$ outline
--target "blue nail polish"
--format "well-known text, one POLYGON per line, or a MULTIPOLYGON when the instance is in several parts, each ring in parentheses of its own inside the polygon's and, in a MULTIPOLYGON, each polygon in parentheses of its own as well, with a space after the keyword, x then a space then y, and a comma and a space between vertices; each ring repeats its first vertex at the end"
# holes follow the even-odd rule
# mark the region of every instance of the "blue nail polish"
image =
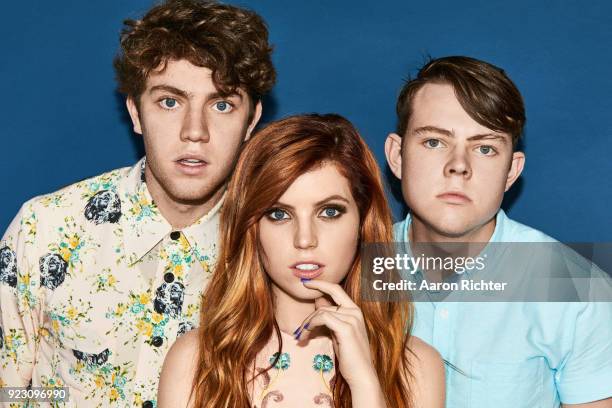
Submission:
POLYGON ((294 336, 300 331, 301 327, 301 326, 297 328, 293 333, 294 336))
POLYGON ((310 278, 300 278, 300 279, 302 283, 307 282, 311 280, 310 278))
POLYGON ((296 335, 295 339, 298 340, 299 340, 302 333, 302 331, 301 331, 296 335))
POLYGON ((304 329, 308 329, 310 325, 310 323, 306 323, 304 326, 304 329))

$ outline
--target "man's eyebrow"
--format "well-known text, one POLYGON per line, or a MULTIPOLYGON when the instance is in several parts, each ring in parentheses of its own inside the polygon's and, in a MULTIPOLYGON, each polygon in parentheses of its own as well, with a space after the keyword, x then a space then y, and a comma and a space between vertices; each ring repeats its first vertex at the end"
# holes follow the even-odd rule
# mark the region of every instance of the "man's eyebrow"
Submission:
POLYGON ((480 134, 472 136, 468 138, 469 141, 488 140, 497 140, 501 142, 502 143, 506 144, 508 143, 507 138, 500 134, 492 133, 487 133, 483 134, 480 134))
POLYGON ((417 128, 413 130, 413 133, 419 135, 417 134, 432 133, 436 133, 451 137, 454 137, 454 133, 452 131, 434 126, 423 126, 417 128))
MULTIPOLYGON (((180 89, 173 86, 164 84, 152 86, 149 90, 149 94, 150 94, 156 91, 163 91, 171 93, 188 99, 190 97, 194 95, 192 94, 180 89)), ((216 91, 218 92, 209 93, 206 97, 207 100, 222 98, 226 98, 237 97, 242 101, 243 97, 240 93, 236 92, 227 94, 216 91)))
MULTIPOLYGON (((453 131, 452 131, 434 126, 423 126, 413 130, 413 133, 417 134, 432 133, 437 133, 445 136, 452 137, 456 136, 453 131)), ((487 140, 498 140, 503 143, 507 143, 507 138, 502 135, 498 133, 485 133, 483 134, 479 134, 468 137, 468 141, 487 140)))
MULTIPOLYGON (((332 195, 330 196, 325 198, 315 203, 315 206, 319 206, 327 202, 334 200, 338 200, 343 201, 349 204, 349 200, 344 197, 340 195, 332 195)), ((283 203, 279 201, 273 205, 283 207, 294 210, 294 207, 288 204, 283 203)))
POLYGON ((178 88, 169 85, 161 84, 160 85, 156 85, 151 87, 148 92, 150 94, 157 91, 167 92, 187 98, 191 95, 190 94, 178 88))

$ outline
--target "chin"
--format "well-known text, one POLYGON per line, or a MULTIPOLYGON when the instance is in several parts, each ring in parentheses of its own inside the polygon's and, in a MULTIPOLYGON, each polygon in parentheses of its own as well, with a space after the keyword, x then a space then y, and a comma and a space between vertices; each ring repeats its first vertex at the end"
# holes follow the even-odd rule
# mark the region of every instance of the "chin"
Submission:
POLYGON ((291 288, 291 290, 283 290, 293 298, 299 301, 312 301, 324 295, 318 290, 308 289, 304 287, 299 287, 297 288, 291 288))
POLYGON ((173 186, 171 193, 174 199, 178 202, 189 204, 196 204, 201 203, 208 200, 215 194, 217 190, 208 185, 204 186, 193 186, 190 188, 186 183, 177 188, 179 186, 173 186))
POLYGON ((438 234, 450 238, 459 238, 470 232, 473 227, 462 217, 455 215, 456 216, 441 217, 425 219, 427 224, 438 234))
POLYGON ((439 228, 436 228, 440 234, 449 238, 460 238, 464 236, 469 233, 471 229, 467 227, 463 226, 459 226, 455 227, 446 225, 439 228))
POLYGON ((457 219, 456 218, 448 222, 437 220, 433 225, 434 229, 439 233, 450 238, 460 238, 465 236, 473 232, 483 226, 487 223, 487 221, 481 222, 474 222, 473 220, 457 219))

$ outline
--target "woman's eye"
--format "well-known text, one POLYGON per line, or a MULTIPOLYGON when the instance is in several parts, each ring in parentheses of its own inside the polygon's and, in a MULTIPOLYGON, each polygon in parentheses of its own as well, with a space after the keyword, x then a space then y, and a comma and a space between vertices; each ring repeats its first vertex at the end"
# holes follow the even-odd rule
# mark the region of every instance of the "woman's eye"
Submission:
POLYGON ((425 141, 425 146, 431 148, 436 148, 441 146, 440 140, 436 139, 429 139, 425 141))
POLYGON ((214 104, 214 109, 218 111, 219 112, 226 113, 232 110, 232 105, 229 103, 225 101, 219 101, 214 104))
POLYGON ((324 208, 320 215, 326 218, 335 218, 339 217, 342 213, 343 212, 339 209, 334 207, 326 207, 328 208, 324 208))
POLYGON ((479 146, 479 148, 478 149, 481 154, 491 156, 489 155, 494 155, 496 152, 494 148, 491 146, 485 145, 483 146, 479 146))
POLYGON ((165 98, 160 101, 162 107, 166 109, 173 109, 178 105, 178 101, 176 99, 172 98, 165 98))
POLYGON ((287 219, 289 218, 287 212, 281 209, 274 209, 267 213, 268 218, 269 218, 274 221, 278 221, 282 220, 287 219))

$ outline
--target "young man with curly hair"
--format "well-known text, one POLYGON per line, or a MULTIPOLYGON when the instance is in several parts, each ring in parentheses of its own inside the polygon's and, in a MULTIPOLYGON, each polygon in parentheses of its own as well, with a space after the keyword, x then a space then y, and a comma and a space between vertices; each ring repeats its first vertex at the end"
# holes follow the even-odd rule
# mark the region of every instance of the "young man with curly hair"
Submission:
POLYGON ((69 387, 69 400, 64 406, 84 407, 95 406, 155 407, 158 380, 164 357, 175 339, 198 324, 200 297, 216 261, 219 214, 226 184, 243 143, 249 138, 262 113, 261 97, 271 89, 275 80, 267 29, 259 15, 243 9, 202 0, 171 0, 152 8, 141 20, 127 20, 121 36, 121 51, 114 61, 120 90, 125 96, 134 131, 143 136, 146 156, 131 168, 117 169, 26 202, 0 242, 0 329, 3 336, 0 345, 0 386, 69 387))

